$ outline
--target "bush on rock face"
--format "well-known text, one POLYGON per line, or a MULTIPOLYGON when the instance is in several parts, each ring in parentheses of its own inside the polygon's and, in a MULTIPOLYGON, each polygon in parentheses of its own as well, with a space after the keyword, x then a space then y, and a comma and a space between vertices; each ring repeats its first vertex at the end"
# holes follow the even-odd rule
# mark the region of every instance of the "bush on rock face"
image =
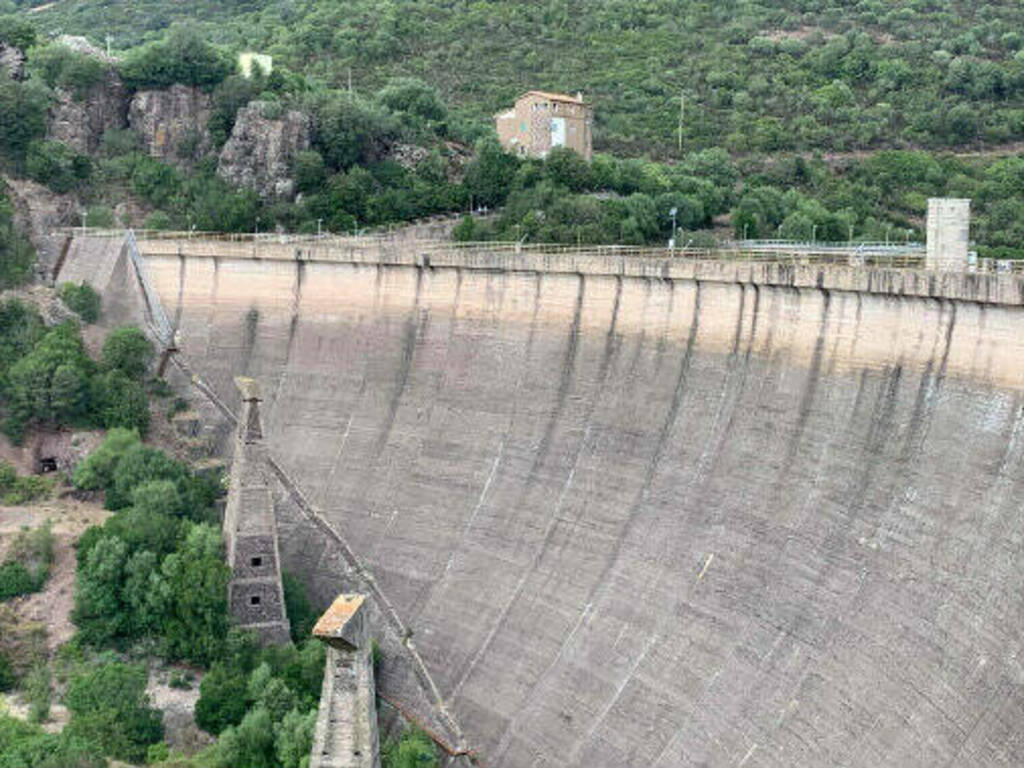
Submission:
POLYGON ((99 319, 101 306, 101 299, 98 293, 87 283, 83 282, 79 284, 65 283, 60 286, 59 293, 60 298, 69 309, 77 314, 86 323, 94 323, 99 319))
POLYGON ((215 86, 231 74, 235 67, 234 61, 224 52, 213 46, 194 30, 187 27, 174 27, 166 38, 134 50, 121 66, 121 75, 127 85, 133 89, 165 88, 175 84, 208 88, 215 86))

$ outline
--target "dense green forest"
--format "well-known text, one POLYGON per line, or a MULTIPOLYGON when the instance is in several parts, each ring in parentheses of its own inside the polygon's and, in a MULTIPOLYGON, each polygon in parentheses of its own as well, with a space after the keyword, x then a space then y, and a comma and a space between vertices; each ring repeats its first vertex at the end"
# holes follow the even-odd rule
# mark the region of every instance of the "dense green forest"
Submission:
POLYGON ((682 243, 708 244, 724 236, 829 240, 920 240, 927 197, 937 194, 973 198, 973 233, 981 256, 1019 257, 1024 229, 1024 166, 1015 143, 1024 137, 1024 12, 1017 3, 972 4, 950 0, 729 2, 439 2, 263 3, 70 2, 38 6, 0 1, 0 8, 19 12, 0 18, 0 37, 28 48, 29 80, 0 84, 0 148, 7 168, 82 198, 92 225, 115 224, 113 208, 129 194, 148 211, 145 227, 227 231, 349 231, 482 206, 501 213, 488 221, 466 221, 456 234, 463 239, 524 239, 530 242, 664 244, 672 233, 668 210, 678 209, 682 243), (46 112, 54 87, 82 93, 103 78, 104 66, 46 40, 54 32, 83 33, 123 57, 117 69, 130 90, 192 84, 213 94, 212 135, 215 153, 229 137, 238 109, 256 99, 275 114, 295 108, 313 117, 313 146, 294 161, 299 200, 262 201, 254 191, 233 189, 216 172, 216 154, 189 158, 189 169, 148 156, 130 131, 108 131, 98 152, 87 158, 44 138, 46 112), (585 91, 596 106, 595 159, 589 167, 561 152, 544 162, 509 158, 495 145, 491 115, 527 87, 585 91), (234 54, 245 48, 274 55, 273 73, 248 79, 234 73, 234 54), (423 151, 414 165, 397 161, 402 147, 423 151))
POLYGON ((677 130, 681 96, 685 98, 683 152, 720 145, 733 152, 819 149, 825 151, 887 146, 955 147, 1017 140, 1024 129, 1023 7, 1011 1, 977 3, 958 0, 781 0, 777 2, 672 0, 548 0, 536 3, 454 0, 354 0, 342 4, 312 0, 175 3, 164 0, 73 0, 51 4, 32 16, 43 29, 102 37, 109 33, 117 50, 160 36, 170 21, 195 19, 215 42, 266 51, 282 64, 330 87, 347 88, 349 73, 358 92, 374 92, 396 75, 416 76, 436 85, 459 119, 484 120, 528 87, 585 91, 596 103, 596 147, 619 154, 680 158, 677 130))

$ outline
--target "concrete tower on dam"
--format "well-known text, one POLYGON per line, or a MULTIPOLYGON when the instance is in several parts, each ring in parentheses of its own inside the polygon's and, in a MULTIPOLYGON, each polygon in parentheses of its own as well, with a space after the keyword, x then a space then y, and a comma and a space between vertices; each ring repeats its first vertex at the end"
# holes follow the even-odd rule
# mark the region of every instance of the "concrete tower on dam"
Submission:
POLYGON ((309 768, 379 768, 380 764, 369 613, 365 605, 365 595, 343 594, 336 598, 314 627, 313 634, 327 646, 327 658, 309 768))
MULTIPOLYGON (((366 594, 375 637, 393 636, 376 682, 382 700, 425 726, 450 753, 473 753, 488 768, 824 768, 1020 767, 1024 746, 1024 371, 1024 276, 839 264, 624 257, 612 253, 433 249, 428 268, 416 250, 358 241, 295 256, 303 244, 260 244, 184 240, 139 242, 155 291, 179 324, 179 357, 211 403, 235 401, 233 378, 243 372, 261 384, 264 446, 315 516, 277 506, 281 563, 307 580, 321 603, 343 592, 366 594)), ((72 246, 67 265, 76 270, 80 252, 97 264, 99 247, 72 246)), ((202 414, 214 424, 228 409, 208 406, 202 414)))
POLYGON ((967 267, 968 257, 971 201, 967 199, 932 198, 928 201, 927 224, 926 269, 937 271, 962 271, 967 267))
POLYGON ((232 572, 228 596, 229 610, 239 626, 257 631, 265 643, 287 643, 290 639, 289 625, 286 613, 280 569, 280 558, 273 499, 267 474, 266 449, 263 443, 263 430, 259 409, 260 397, 258 384, 253 379, 239 378, 235 380, 242 397, 243 407, 239 420, 227 502, 223 525, 228 564, 232 572))

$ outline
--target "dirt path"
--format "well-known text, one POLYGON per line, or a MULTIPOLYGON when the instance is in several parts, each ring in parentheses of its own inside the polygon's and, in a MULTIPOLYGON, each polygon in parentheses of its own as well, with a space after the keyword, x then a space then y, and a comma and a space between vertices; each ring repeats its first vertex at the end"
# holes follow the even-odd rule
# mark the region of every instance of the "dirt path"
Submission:
POLYGON ((43 591, 11 600, 10 604, 22 619, 43 624, 47 632, 47 647, 50 654, 73 636, 75 630, 70 618, 73 602, 76 557, 74 545, 80 535, 90 526, 102 523, 111 513, 103 509, 99 504, 68 499, 61 499, 39 504, 20 507, 0 507, 0 559, 11 540, 22 528, 37 528, 50 519, 54 536, 55 560, 43 591))

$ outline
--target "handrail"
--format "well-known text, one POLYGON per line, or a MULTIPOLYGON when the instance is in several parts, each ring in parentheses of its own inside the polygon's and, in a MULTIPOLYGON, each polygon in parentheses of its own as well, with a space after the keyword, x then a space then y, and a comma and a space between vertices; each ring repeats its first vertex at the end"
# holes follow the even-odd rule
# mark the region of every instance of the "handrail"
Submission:
MULTIPOLYGON (((475 252, 489 254, 559 255, 585 257, 607 257, 684 260, 733 261, 787 265, 835 264, 853 267, 911 268, 922 269, 925 263, 925 247, 917 243, 889 244, 870 242, 852 244, 786 242, 782 241, 728 241, 711 248, 683 247, 679 248, 621 245, 576 245, 506 241, 479 241, 465 242, 409 239, 400 241, 400 248, 408 254, 427 257, 445 253, 475 252)), ((155 230, 138 230, 134 237, 143 251, 146 243, 176 243, 179 249, 186 247, 193 252, 205 251, 212 256, 216 248, 203 248, 203 244, 226 243, 251 246, 245 250, 255 257, 282 258, 280 252, 262 251, 261 246, 297 246, 300 259, 329 261, 346 258, 361 250, 395 248, 396 239, 386 236, 316 235, 268 233, 216 233, 155 230)), ((1024 260, 998 260, 982 258, 962 271, 970 273, 1024 273, 1024 260)), ((60 231, 93 237, 124 238, 125 230, 73 228, 60 231)))

